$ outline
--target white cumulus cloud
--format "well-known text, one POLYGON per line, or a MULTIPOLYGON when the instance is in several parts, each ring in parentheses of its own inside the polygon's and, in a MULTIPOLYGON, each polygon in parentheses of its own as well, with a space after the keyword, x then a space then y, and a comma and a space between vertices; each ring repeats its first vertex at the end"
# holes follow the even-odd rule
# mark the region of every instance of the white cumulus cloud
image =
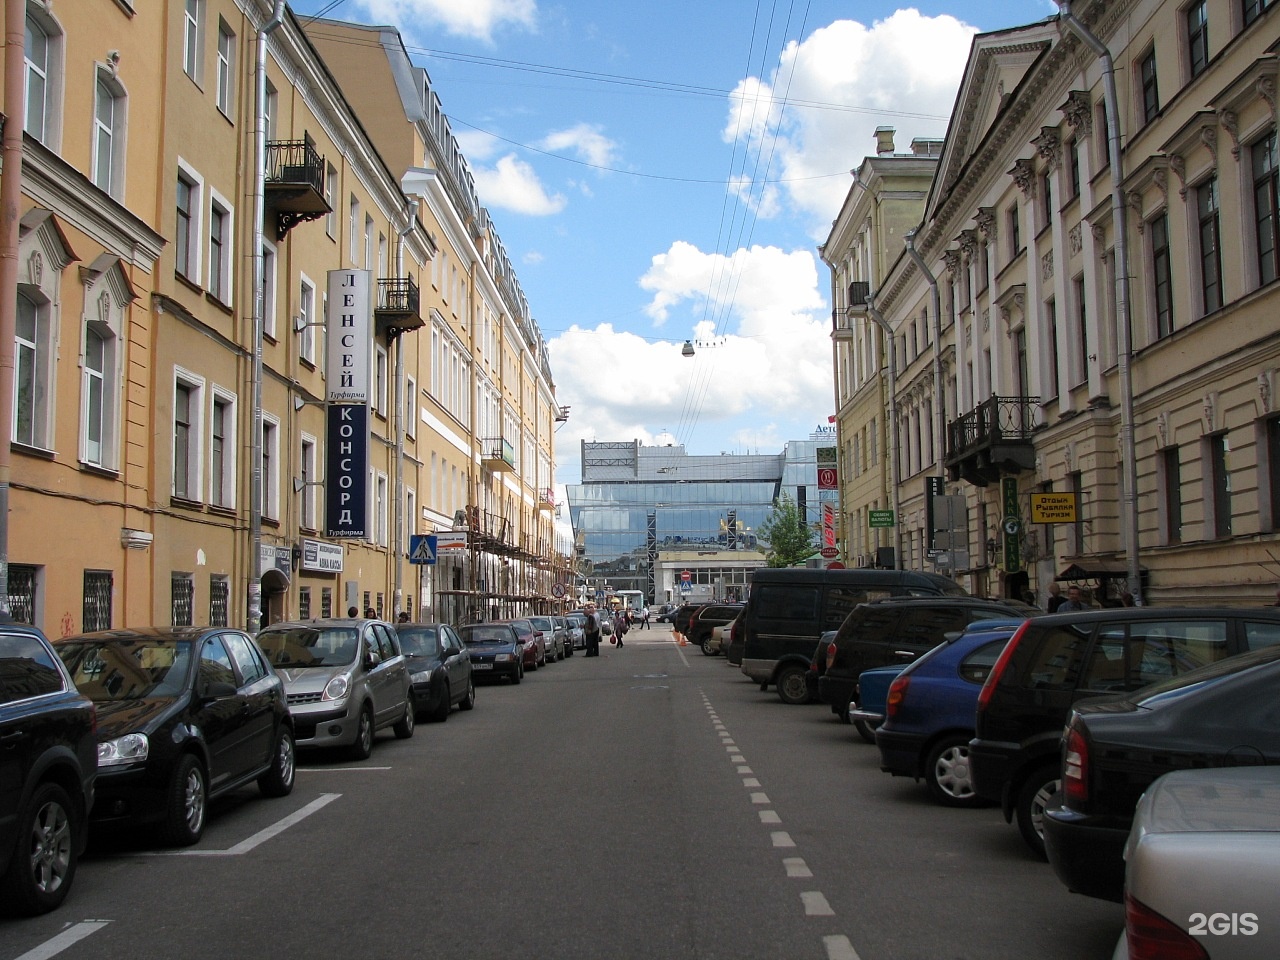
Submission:
POLYGON ((504 209, 531 216, 546 216, 558 213, 567 205, 567 199, 561 194, 549 194, 530 165, 520 160, 513 154, 508 154, 497 161, 496 165, 490 168, 472 166, 477 193, 487 207, 504 209))
POLYGON ((537 10, 536 0, 430 0, 358 0, 357 5, 369 13, 370 22, 392 24, 408 37, 422 37, 426 32, 439 28, 452 35, 490 41, 495 30, 509 26, 531 29, 536 28, 537 10))
POLYGON ((597 125, 581 123, 570 128, 548 134, 538 145, 542 149, 552 152, 572 152, 577 158, 597 166, 607 167, 615 165, 617 144, 602 133, 597 125))

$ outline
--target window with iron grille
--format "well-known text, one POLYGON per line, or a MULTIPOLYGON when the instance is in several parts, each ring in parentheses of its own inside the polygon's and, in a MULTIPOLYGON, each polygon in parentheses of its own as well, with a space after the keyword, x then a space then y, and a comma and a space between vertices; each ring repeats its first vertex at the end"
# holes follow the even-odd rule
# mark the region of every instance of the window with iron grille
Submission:
POLYGON ((10 614, 15 621, 34 625, 35 621, 34 613, 36 604, 37 568, 33 566, 16 565, 10 565, 8 572, 8 585, 10 614))
POLYGON ((112 626, 112 601, 113 575, 111 571, 101 571, 85 570, 83 577, 82 629, 87 632, 108 629, 112 626))
POLYGON ((172 573, 171 578, 171 620, 173 626, 189 626, 193 624, 194 581, 189 574, 181 573, 172 573))
POLYGON ((332 588, 328 587, 321 587, 321 618, 328 618, 332 616, 332 605, 333 601, 332 588))
POLYGON ((210 606, 209 625, 214 626, 225 627, 229 625, 228 621, 229 607, 229 580, 226 576, 210 575, 210 606))
POLYGON ((300 619, 311 619, 311 588, 303 586, 299 590, 299 615, 300 619))
POLYGON ((383 619, 384 605, 384 596, 380 591, 376 597, 376 606, 375 608, 378 619, 383 619))

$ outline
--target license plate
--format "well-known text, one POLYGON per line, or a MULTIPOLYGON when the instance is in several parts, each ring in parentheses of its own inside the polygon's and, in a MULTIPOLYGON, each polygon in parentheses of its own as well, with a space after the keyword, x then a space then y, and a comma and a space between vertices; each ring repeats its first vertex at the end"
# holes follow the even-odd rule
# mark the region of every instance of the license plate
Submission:
POLYGON ((478 663, 472 665, 473 670, 489 670, 493 669, 493 664, 489 663, 478 663))

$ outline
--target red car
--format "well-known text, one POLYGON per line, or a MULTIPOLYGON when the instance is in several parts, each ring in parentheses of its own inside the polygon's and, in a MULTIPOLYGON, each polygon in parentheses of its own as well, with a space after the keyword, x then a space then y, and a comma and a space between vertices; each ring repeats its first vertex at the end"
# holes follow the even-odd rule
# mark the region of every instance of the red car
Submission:
POLYGON ((546 646, 543 634, 535 628, 532 622, 526 619, 512 619, 497 622, 507 623, 515 629, 520 638, 523 651, 523 663, 526 671, 534 671, 546 664, 546 646))

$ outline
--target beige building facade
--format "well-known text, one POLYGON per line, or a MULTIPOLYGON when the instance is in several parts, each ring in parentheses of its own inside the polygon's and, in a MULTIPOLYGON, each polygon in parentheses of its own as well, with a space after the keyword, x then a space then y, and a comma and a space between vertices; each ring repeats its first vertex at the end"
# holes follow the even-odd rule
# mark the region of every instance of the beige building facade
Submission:
POLYGON ((373 608, 378 615, 459 618, 474 609, 546 609, 569 561, 551 534, 554 423, 559 416, 544 347, 505 259, 500 281, 476 249, 502 249, 486 213, 470 194, 472 214, 443 222, 424 190, 403 181, 408 168, 440 172, 443 156, 388 157, 375 123, 289 10, 266 37, 265 155, 260 183, 256 149, 258 48, 276 4, 255 0, 136 5, 109 0, 28 0, 27 75, 9 559, 10 602, 15 615, 57 635, 95 628, 175 623, 247 624, 251 580, 261 578, 263 622, 373 608), (330 536, 329 485, 328 278, 331 272, 369 272, 367 451, 361 536, 330 536), (467 536, 470 583, 425 574, 407 556, 413 535, 479 530, 491 513, 492 543, 467 536), (480 480, 493 437, 511 479, 493 484, 486 500, 480 480), (495 304, 499 286, 525 308, 516 318, 477 306, 485 287, 495 304), (479 365, 489 366, 495 404, 487 411, 475 384, 479 365), (260 404, 255 403, 255 325, 262 325, 260 404), (262 237, 262 300, 258 301, 255 248, 262 237), (486 554, 499 577, 474 575, 486 554), (266 213, 255 230, 255 204, 266 213))
MULTIPOLYGON (((1274 5, 1239 0, 1182 4, 1152 0, 1098 0, 1073 5, 1073 14, 1108 47, 1116 68, 1117 106, 1107 110, 1102 61, 1058 18, 976 37, 915 245, 939 283, 944 353, 955 358, 943 380, 948 412, 946 435, 916 449, 910 423, 898 421, 904 566, 929 566, 938 531, 927 529, 923 479, 943 458, 946 492, 966 501, 957 574, 973 592, 1045 599, 1049 582, 1066 579, 1090 588, 1097 603, 1121 603, 1129 585, 1148 603, 1273 602, 1280 573, 1280 415, 1273 395, 1280 348, 1277 326, 1276 40, 1280 25, 1274 5), (1106 136, 1108 116, 1119 126, 1122 215, 1127 223, 1130 353, 1125 354, 1112 168, 1106 136), (1048 523, 1037 509, 1057 502, 1071 506, 1048 523), (1136 561, 1140 584, 1127 582, 1136 561)), ((877 305, 902 340, 931 306, 927 279, 909 257, 896 260, 877 294, 877 305)), ((914 380, 908 352, 899 372, 899 400, 908 399, 914 380)))

